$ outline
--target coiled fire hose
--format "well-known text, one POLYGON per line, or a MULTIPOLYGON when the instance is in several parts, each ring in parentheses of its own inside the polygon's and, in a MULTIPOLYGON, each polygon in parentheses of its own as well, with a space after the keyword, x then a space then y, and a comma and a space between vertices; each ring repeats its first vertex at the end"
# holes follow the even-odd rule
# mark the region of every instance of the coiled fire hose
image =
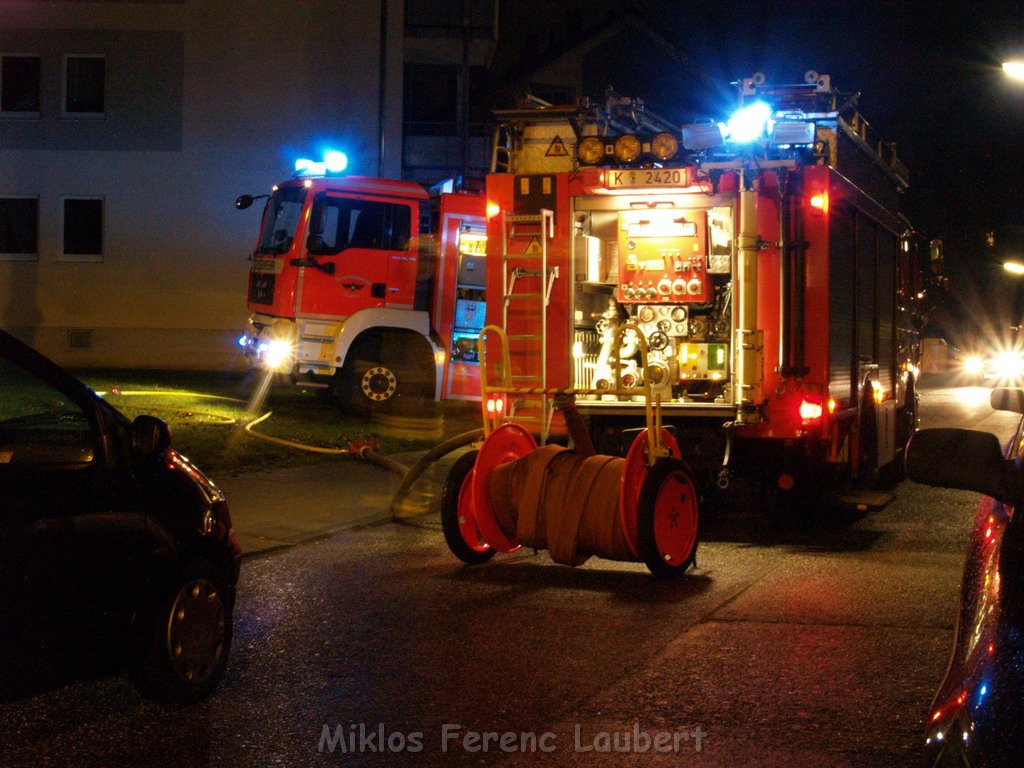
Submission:
POLYGON ((495 469, 489 480, 488 487, 496 518, 503 529, 514 532, 520 544, 535 549, 547 549, 554 562, 572 566, 579 566, 592 556, 613 560, 628 561, 636 559, 627 542, 618 515, 619 488, 626 459, 603 455, 583 456, 562 446, 546 445, 517 461, 507 463, 495 469))

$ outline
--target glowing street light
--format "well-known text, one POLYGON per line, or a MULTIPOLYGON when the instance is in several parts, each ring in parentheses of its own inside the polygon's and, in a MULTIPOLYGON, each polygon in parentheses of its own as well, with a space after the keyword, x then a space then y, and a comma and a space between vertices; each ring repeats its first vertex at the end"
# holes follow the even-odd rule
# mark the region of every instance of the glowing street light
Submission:
POLYGON ((1012 79, 1024 81, 1024 60, 1016 60, 1003 63, 1002 67, 1006 75, 1012 79))
POLYGON ((1015 275, 1024 275, 1024 263, 1016 261, 1007 261, 1003 263, 1003 268, 1008 272, 1015 275))

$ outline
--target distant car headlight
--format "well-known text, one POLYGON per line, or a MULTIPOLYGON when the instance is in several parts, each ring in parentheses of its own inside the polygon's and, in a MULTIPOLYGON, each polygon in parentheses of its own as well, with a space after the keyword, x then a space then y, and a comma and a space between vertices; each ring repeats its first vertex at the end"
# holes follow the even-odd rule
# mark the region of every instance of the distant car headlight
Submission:
POLYGON ((264 362, 267 367, 274 370, 280 370, 286 367, 290 361, 292 354, 292 345, 288 340, 282 339, 275 339, 268 342, 264 354, 264 362))
POLYGON ((1020 376, 1024 371, 1024 355, 1016 352, 1005 352, 995 356, 993 360, 993 367, 994 371, 998 376, 1007 377, 1020 376))
POLYGON ((968 374, 981 374, 984 369, 984 361, 979 355, 970 355, 963 360, 963 371, 968 374))

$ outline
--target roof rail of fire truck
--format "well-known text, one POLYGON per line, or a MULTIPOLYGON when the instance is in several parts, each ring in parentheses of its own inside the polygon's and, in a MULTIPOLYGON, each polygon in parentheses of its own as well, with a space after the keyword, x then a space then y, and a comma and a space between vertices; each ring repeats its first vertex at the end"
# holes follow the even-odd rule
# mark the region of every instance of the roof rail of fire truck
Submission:
POLYGON ((867 155, 902 189, 909 184, 909 171, 896 154, 896 143, 882 141, 876 132, 858 110, 859 92, 842 93, 832 86, 829 74, 820 75, 814 70, 808 70, 804 75, 804 83, 775 85, 768 83, 764 74, 760 72, 732 84, 738 87, 740 105, 756 99, 769 104, 776 113, 781 111, 802 114, 804 119, 816 122, 835 120, 838 130, 844 133, 858 149, 867 155))
POLYGON ((580 136, 590 134, 596 129, 596 135, 604 135, 611 131, 627 132, 631 131, 670 132, 679 133, 680 127, 657 115, 645 107, 643 100, 619 95, 610 86, 606 92, 603 103, 592 102, 585 96, 572 105, 554 105, 529 95, 519 108, 494 111, 498 123, 511 127, 521 121, 535 121, 546 118, 568 120, 580 136))
POLYGON ((602 103, 593 102, 587 97, 580 98, 575 104, 555 105, 528 94, 517 108, 494 111, 496 122, 491 164, 492 172, 505 172, 509 170, 516 137, 521 131, 521 123, 547 120, 569 122, 577 138, 588 135, 606 136, 612 133, 665 132, 680 134, 681 128, 646 108, 642 99, 622 96, 608 86, 602 103))

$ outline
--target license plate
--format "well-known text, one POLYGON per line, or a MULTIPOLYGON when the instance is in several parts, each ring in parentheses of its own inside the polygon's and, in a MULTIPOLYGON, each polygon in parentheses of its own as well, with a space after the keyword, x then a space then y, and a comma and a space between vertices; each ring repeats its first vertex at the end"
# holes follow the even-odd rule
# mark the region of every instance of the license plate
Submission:
POLYGON ((682 168, 673 169, 613 169, 608 171, 607 184, 608 188, 681 186, 689 186, 687 170, 682 168))
POLYGON ((253 263, 252 271, 259 273, 280 274, 283 270, 283 259, 256 258, 253 263))

